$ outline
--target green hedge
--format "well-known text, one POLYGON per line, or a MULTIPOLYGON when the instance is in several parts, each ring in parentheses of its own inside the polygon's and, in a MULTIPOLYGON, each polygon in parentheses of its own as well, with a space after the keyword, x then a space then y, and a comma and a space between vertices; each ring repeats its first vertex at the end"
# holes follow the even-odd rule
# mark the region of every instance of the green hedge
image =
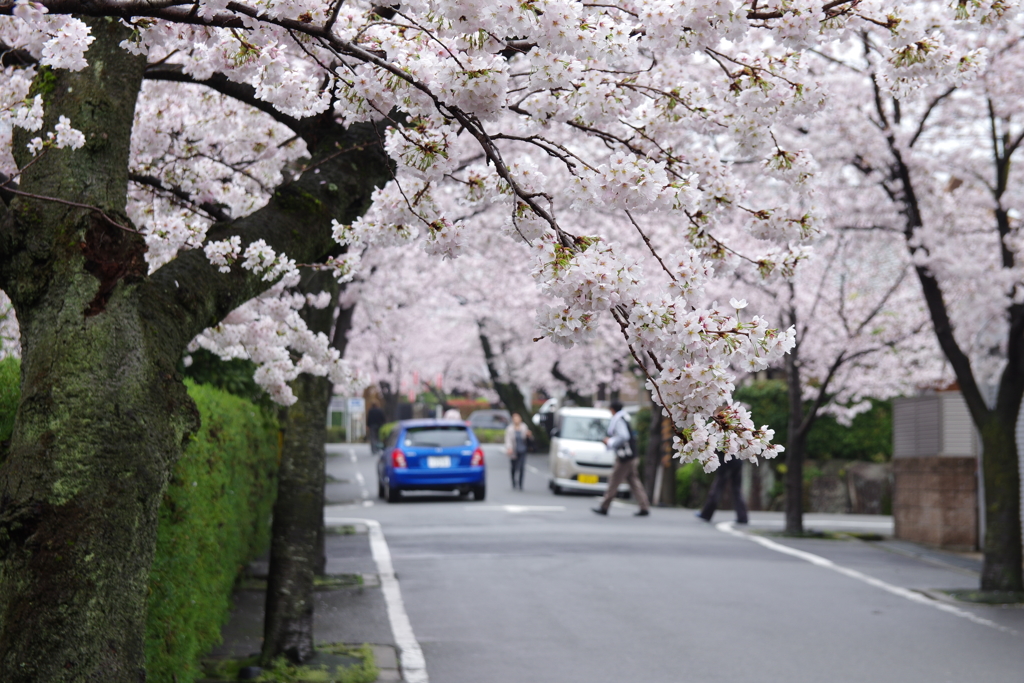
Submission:
MULTIPOLYGON (((240 569, 268 548, 278 457, 278 428, 275 420, 254 404, 213 387, 187 383, 202 416, 202 427, 192 440, 175 469, 160 510, 157 547, 150 577, 150 593, 146 634, 147 680, 162 683, 187 683, 201 677, 198 660, 220 641, 220 630, 230 614, 232 589, 240 569)), ((10 438, 14 411, 20 397, 20 364, 16 358, 0 360, 0 444, 10 438)))
MULTIPOLYGON (((490 429, 474 428, 473 430, 477 438, 480 443, 504 443, 504 429, 490 429)), ((386 441, 394 429, 398 425, 397 421, 383 424, 380 430, 380 437, 382 442, 386 441)))
MULTIPOLYGON (((808 459, 828 460, 833 459, 885 462, 891 459, 892 445, 892 402, 870 399, 872 409, 856 416, 849 427, 842 426, 829 414, 819 416, 808 434, 806 447, 808 459)), ((755 382, 737 389, 733 394, 736 399, 749 405, 755 426, 767 424, 775 431, 774 443, 785 445, 788 434, 789 405, 786 383, 781 380, 766 380, 755 382)))
POLYGON ((199 408, 203 423, 176 467, 161 507, 156 553, 150 577, 151 590, 146 634, 147 680, 159 683, 186 683, 201 677, 198 659, 220 642, 220 630, 230 614, 232 589, 240 569, 268 548, 278 455, 277 423, 252 403, 209 386, 189 384, 189 392, 199 408))
POLYGON ((20 360, 11 356, 0 361, 0 464, 6 457, 7 443, 11 437, 15 413, 20 396, 20 360))

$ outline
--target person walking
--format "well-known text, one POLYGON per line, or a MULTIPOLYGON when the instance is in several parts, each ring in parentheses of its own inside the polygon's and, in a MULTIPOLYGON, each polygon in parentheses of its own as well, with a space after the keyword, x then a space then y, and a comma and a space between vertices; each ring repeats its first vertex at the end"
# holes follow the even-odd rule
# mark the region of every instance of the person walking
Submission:
POLYGON ((523 479, 528 450, 529 430, 518 413, 513 413, 512 422, 506 427, 504 441, 506 453, 511 462, 512 489, 523 490, 523 479))
POLYGON ((748 524, 748 510, 742 495, 741 485, 742 481, 742 461, 734 457, 726 462, 719 453, 720 466, 716 472, 704 508, 695 515, 705 522, 710 522, 720 500, 723 491, 726 485, 730 486, 736 514, 736 520, 738 524, 748 524))
POLYGON ((630 418, 619 401, 611 402, 610 408, 614 414, 607 428, 607 436, 604 440, 607 449, 615 452, 615 461, 608 483, 608 488, 599 506, 592 509, 597 514, 606 515, 620 484, 624 481, 628 482, 633 495, 639 505, 639 510, 634 516, 649 516, 649 501, 637 472, 637 450, 636 441, 630 423, 630 418))
POLYGON ((385 413, 375 401, 369 409, 366 419, 367 429, 371 447, 371 453, 375 454, 379 453, 382 449, 380 434, 381 427, 385 424, 386 418, 385 413))

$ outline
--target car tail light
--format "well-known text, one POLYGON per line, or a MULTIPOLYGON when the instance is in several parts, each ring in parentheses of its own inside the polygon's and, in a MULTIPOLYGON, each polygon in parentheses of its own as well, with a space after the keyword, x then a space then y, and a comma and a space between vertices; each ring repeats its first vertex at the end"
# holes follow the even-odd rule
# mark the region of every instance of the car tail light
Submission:
POLYGON ((391 462, 393 467, 398 468, 407 468, 407 463, 405 455, 401 450, 395 449, 391 454, 391 462))
POLYGON ((470 465, 473 466, 484 466, 484 454, 481 448, 477 447, 473 452, 470 465))

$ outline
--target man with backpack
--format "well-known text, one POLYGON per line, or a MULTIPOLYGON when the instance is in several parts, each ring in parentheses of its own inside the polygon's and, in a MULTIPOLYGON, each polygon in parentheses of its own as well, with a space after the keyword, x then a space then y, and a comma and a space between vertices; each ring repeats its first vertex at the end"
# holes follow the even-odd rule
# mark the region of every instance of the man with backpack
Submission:
POLYGON ((615 462, 608 483, 608 488, 599 506, 592 509, 597 514, 606 515, 620 484, 624 481, 628 482, 633 495, 639 504, 640 509, 634 516, 649 516, 649 502, 642 484, 637 473, 637 459, 638 451, 634 434, 630 425, 630 417, 619 401, 611 402, 610 408, 614 414, 607 428, 607 437, 603 440, 607 448, 616 454, 615 462))

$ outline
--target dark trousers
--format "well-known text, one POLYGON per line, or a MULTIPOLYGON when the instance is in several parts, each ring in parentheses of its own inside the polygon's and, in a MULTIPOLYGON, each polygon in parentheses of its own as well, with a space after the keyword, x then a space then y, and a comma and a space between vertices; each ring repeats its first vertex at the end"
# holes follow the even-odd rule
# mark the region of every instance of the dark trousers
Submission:
POLYGON ((526 453, 518 454, 510 460, 511 464, 511 468, 512 484, 513 488, 523 489, 523 479, 527 457, 526 453))
POLYGON ((710 521, 717 507, 726 483, 730 486, 738 524, 748 524, 748 510, 742 495, 741 487, 742 477, 742 461, 734 459, 725 463, 717 470, 705 505, 699 515, 706 520, 710 521))

